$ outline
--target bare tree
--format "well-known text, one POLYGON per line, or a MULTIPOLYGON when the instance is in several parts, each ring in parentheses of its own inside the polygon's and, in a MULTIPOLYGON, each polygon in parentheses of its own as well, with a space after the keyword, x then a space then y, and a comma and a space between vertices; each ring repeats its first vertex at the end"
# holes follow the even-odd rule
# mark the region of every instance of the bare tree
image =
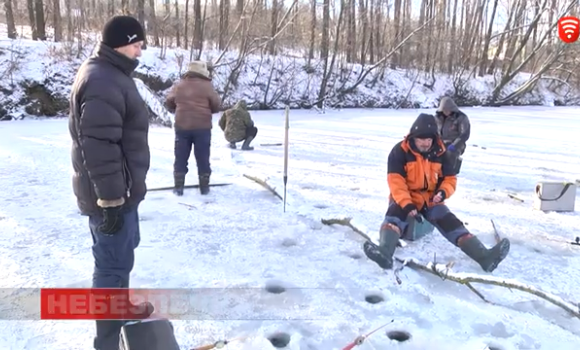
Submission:
POLYGON ((15 39, 17 35, 14 16, 12 4, 12 0, 4 0, 4 7, 6 16, 7 28, 7 32, 8 38, 13 39, 15 39))

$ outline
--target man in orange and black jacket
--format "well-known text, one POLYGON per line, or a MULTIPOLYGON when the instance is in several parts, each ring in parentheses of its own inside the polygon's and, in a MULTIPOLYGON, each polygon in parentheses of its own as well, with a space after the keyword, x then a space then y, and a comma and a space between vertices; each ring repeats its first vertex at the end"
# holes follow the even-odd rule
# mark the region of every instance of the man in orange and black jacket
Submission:
POLYGON ((435 118, 428 114, 420 114, 414 123, 405 139, 394 146, 388 157, 388 183, 390 191, 390 204, 380 231, 380 246, 368 241, 363 245, 366 256, 384 269, 392 269, 393 257, 399 239, 407 226, 407 217, 411 216, 420 221, 423 217, 436 227, 445 238, 458 247, 467 255, 478 263, 485 272, 492 272, 509 253, 510 243, 508 239, 503 239, 491 249, 486 248, 476 236, 472 235, 443 202, 455 193, 457 180, 451 159, 445 156, 446 148, 439 135, 435 118))

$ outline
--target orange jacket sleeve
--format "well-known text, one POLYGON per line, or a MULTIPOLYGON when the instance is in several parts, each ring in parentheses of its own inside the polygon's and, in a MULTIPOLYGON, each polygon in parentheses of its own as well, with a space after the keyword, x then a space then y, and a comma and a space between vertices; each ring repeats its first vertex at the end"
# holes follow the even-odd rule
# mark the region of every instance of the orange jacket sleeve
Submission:
POLYGON ((391 151, 388 157, 387 174, 388 172, 387 179, 391 195, 396 203, 402 208, 412 203, 411 195, 407 184, 406 177, 407 176, 405 168, 406 161, 404 152, 400 144, 397 144, 391 151))

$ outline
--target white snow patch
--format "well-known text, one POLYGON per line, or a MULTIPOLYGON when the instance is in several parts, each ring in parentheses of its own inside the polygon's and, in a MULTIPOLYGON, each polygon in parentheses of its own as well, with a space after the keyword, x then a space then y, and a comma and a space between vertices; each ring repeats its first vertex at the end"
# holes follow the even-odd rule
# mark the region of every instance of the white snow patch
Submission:
MULTIPOLYGON (((223 301, 208 301, 206 309, 214 319, 174 320, 177 338, 185 349, 244 334, 251 335, 243 342, 230 344, 229 349, 273 349, 266 337, 275 332, 286 332, 292 337, 287 349, 340 350, 357 337, 387 322, 394 321, 366 341, 360 349, 396 347, 403 349, 453 349, 480 350, 492 345, 504 349, 576 349, 580 340, 580 320, 530 295, 485 285, 478 289, 497 305, 488 305, 463 286, 409 269, 401 271, 402 285, 396 285, 391 273, 385 273, 362 255, 362 239, 348 230, 320 225, 319 217, 351 216, 375 238, 387 206, 386 157, 392 146, 406 133, 419 110, 358 110, 319 114, 313 111, 292 111, 288 188, 293 200, 286 214, 281 211, 281 201, 240 175, 249 169, 273 180, 275 186, 281 186, 283 147, 259 147, 260 142, 282 142, 283 125, 278 112, 256 112, 253 116, 259 129, 254 152, 228 150, 219 127, 212 130, 212 182, 233 182, 231 186, 215 188, 204 199, 193 189, 179 199, 168 192, 150 192, 141 206, 141 240, 132 277, 133 288, 222 288, 223 301), (251 294, 265 295, 262 288, 273 281, 296 289, 263 298, 253 298, 251 294), (412 338, 399 344, 386 337, 389 331, 408 331, 412 338), (385 301, 369 305, 364 297, 379 292, 385 301), (250 294, 236 295, 236 287, 255 288, 250 294), (251 317, 234 320, 237 314, 251 317), (195 204, 195 209, 180 204, 195 204)), ((577 149, 570 144, 580 133, 577 108, 465 108, 472 121, 472 137, 465 155, 457 192, 447 203, 486 244, 493 244, 493 231, 488 219, 493 218, 503 236, 512 239, 511 254, 492 275, 499 279, 512 279, 538 287, 569 301, 578 301, 580 249, 568 243, 577 228, 578 213, 544 213, 531 210, 531 202, 517 203, 499 192, 510 190, 528 199, 539 179, 555 176, 574 181, 580 171, 577 149)), ((65 120, 2 123, 0 134, 0 288, 31 288, 88 284, 92 271, 91 240, 86 218, 79 216, 70 184, 70 140, 65 120)), ((62 322, 1 320, 0 349, 52 350, 92 348, 93 322, 62 322)), ((481 274, 480 267, 436 232, 406 247, 404 253, 425 261, 437 253, 438 262, 455 260, 454 271, 481 274)), ((172 184, 173 132, 165 127, 151 127, 152 166, 147 180, 149 188, 172 184)), ((193 157, 187 181, 195 183, 195 163, 193 157)), ((0 310, 9 309, 11 300, 3 300, 0 310)))

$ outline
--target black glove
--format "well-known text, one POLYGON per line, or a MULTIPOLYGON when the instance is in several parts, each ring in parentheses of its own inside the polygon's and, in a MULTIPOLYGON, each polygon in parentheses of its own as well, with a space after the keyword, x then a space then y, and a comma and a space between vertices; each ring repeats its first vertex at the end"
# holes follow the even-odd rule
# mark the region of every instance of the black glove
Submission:
POLYGON ((406 217, 407 216, 408 216, 411 211, 416 210, 418 211, 418 208, 413 204, 409 204, 402 208, 402 209, 406 217))
POLYGON ((117 207, 109 207, 103 208, 103 221, 101 225, 99 225, 98 230, 102 233, 106 235, 113 235, 122 229, 124 224, 124 220, 122 210, 122 205, 117 207))

